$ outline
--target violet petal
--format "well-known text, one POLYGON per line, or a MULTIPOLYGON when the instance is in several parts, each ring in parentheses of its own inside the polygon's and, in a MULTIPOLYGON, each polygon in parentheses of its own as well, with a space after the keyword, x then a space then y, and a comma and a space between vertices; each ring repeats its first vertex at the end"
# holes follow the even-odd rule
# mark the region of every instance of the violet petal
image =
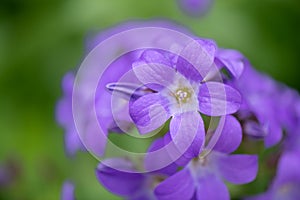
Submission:
POLYGON ((241 102, 241 96, 238 91, 231 87, 222 83, 216 82, 208 82, 200 86, 200 90, 198 95, 199 107, 200 112, 207 115, 212 116, 220 116, 234 113, 240 108, 241 102))

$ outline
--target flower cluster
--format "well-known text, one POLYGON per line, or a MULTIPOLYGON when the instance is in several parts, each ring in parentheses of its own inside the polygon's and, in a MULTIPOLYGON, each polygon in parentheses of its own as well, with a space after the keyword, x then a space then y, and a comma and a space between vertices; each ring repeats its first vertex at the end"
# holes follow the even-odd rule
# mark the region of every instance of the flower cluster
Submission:
MULTIPOLYGON (((250 141, 264 141, 265 148, 278 146, 280 155, 276 177, 266 193, 250 198, 257 199, 299 199, 300 175, 299 171, 300 163, 299 155, 300 137, 300 97, 298 93, 254 69, 244 55, 235 50, 219 48, 213 40, 193 36, 191 41, 176 52, 153 48, 138 49, 125 54, 109 65, 99 80, 94 99, 86 92, 90 89, 86 87, 74 95, 73 90, 75 75, 71 73, 66 74, 63 82, 64 96, 57 106, 57 120, 66 130, 65 141, 67 153, 73 156, 77 150, 88 150, 98 155, 108 154, 106 146, 108 142, 107 135, 114 133, 124 134, 136 130, 141 135, 148 135, 154 132, 158 133, 152 140, 145 153, 143 159, 138 160, 117 156, 102 160, 96 168, 96 177, 107 190, 126 199, 159 199, 163 200, 174 199, 186 200, 193 199, 217 200, 230 199, 230 193, 227 187, 227 182, 236 185, 249 183, 255 180, 258 172, 258 156, 239 150, 246 145, 251 145, 250 141), (82 102, 81 115, 78 123, 84 124, 85 139, 81 139, 74 121, 72 102, 74 98, 82 102), (97 119, 106 137, 100 137, 96 132, 96 125, 91 119, 92 112, 91 101, 96 110, 97 119)), ((67 184, 68 191, 63 194, 73 199, 73 187, 67 184)), ((161 34, 161 40, 169 36, 161 34)))

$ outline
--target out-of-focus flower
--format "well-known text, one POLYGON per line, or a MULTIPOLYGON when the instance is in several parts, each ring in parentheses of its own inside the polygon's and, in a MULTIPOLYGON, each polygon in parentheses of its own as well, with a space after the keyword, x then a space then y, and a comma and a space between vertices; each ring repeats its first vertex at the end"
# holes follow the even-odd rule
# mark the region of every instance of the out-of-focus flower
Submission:
MULTIPOLYGON (((112 129, 116 129, 116 125, 115 121, 121 119, 119 120, 130 122, 129 114, 122 109, 128 101, 120 97, 114 99, 116 104, 118 103, 120 108, 115 110, 115 116, 113 116, 111 106, 111 95, 109 91, 107 91, 106 84, 113 82, 117 82, 120 77, 128 71, 131 67, 132 60, 135 54, 131 53, 123 56, 110 65, 100 81, 96 93, 96 100, 88 99, 85 95, 86 91, 77 91, 77 96, 73 96, 74 76, 72 73, 68 73, 65 77, 63 81, 64 97, 59 102, 57 106, 57 120, 66 130, 65 139, 66 150, 69 155, 74 155, 77 150, 85 150, 76 128, 72 108, 72 98, 76 98, 80 100, 84 106, 82 108, 83 110, 80 123, 85 124, 86 130, 85 128, 86 133, 84 143, 88 149, 100 155, 102 154, 105 148, 106 140, 106 136, 100 137, 98 136, 101 134, 95 133, 97 124, 97 122, 90 122, 90 116, 93 111, 93 107, 95 103, 99 122, 105 135, 107 135, 108 131, 112 129)), ((92 88, 85 88, 88 90, 92 90, 92 88)))
POLYGON ((71 71, 64 76, 62 83, 62 86, 64 95, 62 99, 58 102, 56 110, 56 118, 58 122, 65 130, 65 134, 64 138, 65 146, 66 153, 71 156, 72 156, 79 150, 85 150, 85 149, 80 139, 76 129, 75 124, 73 117, 72 106, 72 99, 73 89, 75 76, 71 71))
POLYGON ((205 14, 209 10, 213 3, 213 0, 177 0, 180 7, 184 12, 192 16, 201 16, 205 14))
POLYGON ((299 150, 297 151, 289 151, 284 153, 280 159, 278 166, 277 172, 276 176, 267 192, 251 198, 248 199, 251 200, 293 200, 300 199, 300 175, 299 171, 300 167, 300 152, 299 150))
POLYGON ((243 121, 243 125, 245 133, 255 138, 263 138, 265 143, 266 147, 269 147, 276 144, 281 140, 282 136, 282 128, 279 117, 280 111, 277 100, 276 99, 279 95, 278 84, 273 80, 269 77, 258 72, 254 70, 248 61, 244 59, 244 71, 240 77, 240 78, 233 81, 233 86, 239 90, 243 97, 243 102, 238 114, 239 119, 243 121))
POLYGON ((68 181, 64 182, 64 183, 62 187, 61 198, 61 200, 75 200, 75 196, 74 191, 75 188, 72 182, 68 181))
POLYGON ((300 125, 300 97, 299 93, 295 90, 290 88, 285 85, 281 84, 279 87, 278 95, 276 99, 276 102, 280 105, 278 108, 280 112, 279 112, 278 116, 283 127, 287 132, 293 134, 298 132, 300 125))

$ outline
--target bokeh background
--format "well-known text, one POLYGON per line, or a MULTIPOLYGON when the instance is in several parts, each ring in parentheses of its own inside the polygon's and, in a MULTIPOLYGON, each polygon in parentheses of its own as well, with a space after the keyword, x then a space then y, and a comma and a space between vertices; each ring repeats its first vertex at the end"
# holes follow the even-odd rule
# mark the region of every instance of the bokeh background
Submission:
POLYGON ((76 195, 78 199, 118 199, 101 187, 93 174, 98 161, 88 154, 80 153, 73 159, 66 158, 63 145, 63 130, 55 123, 55 104, 62 94, 61 87, 61 79, 66 72, 79 66, 83 58, 85 50, 84 44, 88 35, 92 34, 122 22, 135 19, 153 19, 168 18, 186 26, 200 36, 215 39, 219 46, 238 49, 247 56, 255 67, 289 86, 300 90, 299 72, 300 44, 300 6, 297 0, 216 0, 211 9, 205 16, 194 18, 182 13, 175 0, 110 0, 0 0, 0 127, 0 169, 10 176, 10 180, 4 185, 0 182, 0 199, 15 200, 48 200, 59 199, 62 184, 65 179, 72 180, 76 186, 76 195))

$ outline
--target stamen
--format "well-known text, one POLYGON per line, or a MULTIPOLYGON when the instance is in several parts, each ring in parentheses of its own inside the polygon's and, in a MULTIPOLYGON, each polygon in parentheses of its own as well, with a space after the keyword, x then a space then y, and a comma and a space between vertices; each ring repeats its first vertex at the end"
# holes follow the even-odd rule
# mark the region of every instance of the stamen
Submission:
POLYGON ((187 103, 187 101, 189 101, 192 95, 192 91, 188 88, 184 87, 186 88, 180 88, 176 90, 174 95, 176 99, 179 104, 183 103, 187 103))

